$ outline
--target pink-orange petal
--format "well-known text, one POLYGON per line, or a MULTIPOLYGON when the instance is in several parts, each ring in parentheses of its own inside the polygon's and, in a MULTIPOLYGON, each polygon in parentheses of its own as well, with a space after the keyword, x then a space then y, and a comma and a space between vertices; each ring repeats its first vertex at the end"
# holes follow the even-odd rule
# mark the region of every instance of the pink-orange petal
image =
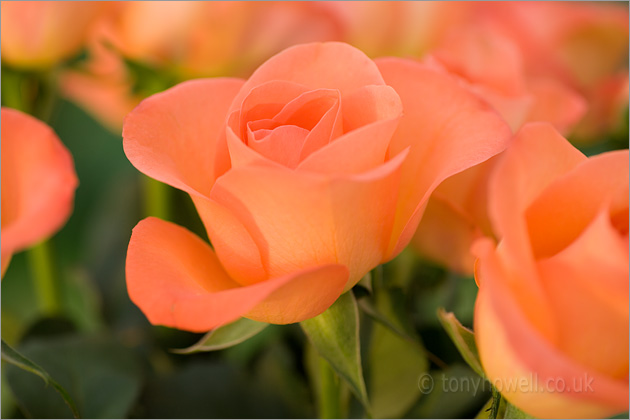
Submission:
POLYGON ((402 105, 398 95, 390 86, 366 86, 355 91, 343 98, 342 109, 344 134, 304 159, 297 168, 304 170, 325 173, 343 173, 348 174, 365 172, 384 163, 386 159, 392 136, 402 115, 402 105))
POLYGON ((306 129, 293 125, 283 125, 271 130, 259 130, 251 134, 248 146, 267 158, 290 168, 295 168, 299 162, 301 149, 309 133, 306 129))
POLYGON ((586 366, 609 376, 622 379, 628 377, 628 330, 629 326, 628 289, 628 246, 627 237, 622 237, 611 224, 607 208, 604 207, 581 235, 576 240, 560 253, 538 263, 544 286, 547 290, 559 325, 559 338, 558 343, 562 351, 586 366))
POLYGON ((243 84, 243 80, 224 78, 191 80, 178 85, 145 100, 126 117, 123 129, 123 144, 126 155, 133 165, 142 172, 151 177, 192 194, 207 194, 213 185, 216 166, 224 167, 226 163, 216 161, 225 157, 217 151, 217 144, 223 132, 229 105, 243 84))
POLYGON ((243 100, 251 89, 264 83, 274 80, 280 80, 292 82, 304 85, 310 89, 326 88, 333 89, 339 89, 344 95, 366 85, 384 85, 383 79, 378 69, 372 60, 359 50, 347 44, 336 42, 327 42, 296 45, 286 49, 263 63, 251 76, 235 99, 230 109, 231 111, 239 109, 243 100))
POLYGON ((483 367, 492 385, 501 386, 501 392, 510 402, 531 415, 542 418, 593 418, 606 417, 628 410, 628 379, 616 379, 586 368, 558 350, 529 323, 517 296, 506 284, 509 274, 503 270, 503 262, 491 243, 486 243, 478 247, 479 258, 475 275, 480 277, 480 289, 475 307, 475 322, 474 329, 483 367), (558 392, 556 386, 562 382, 567 387, 573 387, 574 392, 558 392))
POLYGON ((498 163, 490 180, 488 210, 495 234, 506 243, 507 252, 511 255, 511 264, 519 269, 524 276, 533 278, 533 255, 530 245, 524 214, 527 208, 546 187, 559 176, 568 172, 586 160, 585 156, 559 135, 549 123, 527 123, 516 135, 510 147, 506 150, 498 163))
POLYGON ((300 171, 307 171, 325 174, 355 174, 365 172, 382 165, 386 161, 392 134, 393 134, 399 121, 399 116, 391 119, 378 121, 359 128, 341 136, 331 143, 313 153, 301 162, 296 168, 300 171))
POLYGON ((309 90, 306 86, 296 83, 280 80, 273 80, 255 87, 249 92, 238 109, 239 113, 238 124, 235 118, 232 127, 235 133, 241 136, 245 135, 247 122, 263 119, 271 119, 279 112, 290 102, 309 90))
POLYGON ((507 145, 511 135, 510 129, 494 110, 463 87, 452 76, 417 62, 396 58, 377 59, 378 66, 387 84, 394 88, 402 100, 404 113, 390 147, 390 154, 394 154, 410 146, 409 155, 403 168, 400 205, 397 211, 388 254, 393 257, 407 245, 416 229, 423 209, 431 192, 447 177, 484 161, 503 150, 507 145))
POLYGON ((337 265, 329 265, 300 270, 283 277, 261 282, 251 286, 242 287, 228 277, 210 246, 182 227, 154 218, 149 218, 140 222, 134 230, 129 244, 126 269, 128 292, 133 302, 138 305, 152 323, 197 332, 204 332, 235 320, 251 311, 260 313, 270 321, 280 320, 285 323, 302 321, 306 317, 316 316, 332 304, 340 294, 347 279, 347 268, 337 265), (303 298, 302 292, 309 294, 310 299, 303 298), (263 303, 259 310, 257 307, 269 298, 271 303, 263 303))
POLYGON ((554 255, 575 240, 590 223, 603 205, 611 200, 621 191, 628 192, 629 164, 628 150, 604 153, 590 158, 569 172, 555 179, 528 207, 525 213, 531 246, 536 258, 542 258, 554 255))
POLYGON ((2 238, 0 245, 2 254, 11 254, 31 246, 55 233, 66 221, 72 212, 75 190, 78 184, 71 155, 51 128, 42 122, 24 113, 3 106, 1 113, 2 122, 1 163, 2 200, 1 222, 2 238))
POLYGON ((251 234, 232 212, 216 202, 205 197, 192 196, 193 201, 205 227, 215 252, 221 261, 224 268, 231 278, 242 285, 254 284, 269 278, 267 271, 263 265, 260 251, 251 234))
POLYGON ((582 118, 586 113, 588 104, 584 98, 577 92, 562 84, 556 80, 539 78, 532 80, 529 84, 529 90, 532 94, 534 98, 534 102, 527 116, 527 121, 533 122, 538 121, 548 121, 561 133, 566 135, 582 118))
POLYGON ((347 266, 350 271, 349 288, 367 272, 382 261, 393 218, 393 212, 397 200, 400 166, 406 155, 402 154, 369 173, 357 176, 339 177, 302 172, 294 172, 286 168, 268 165, 251 165, 234 168, 217 180, 210 197, 235 215, 249 233, 260 250, 263 264, 271 277, 278 277, 313 264, 339 263, 347 266))

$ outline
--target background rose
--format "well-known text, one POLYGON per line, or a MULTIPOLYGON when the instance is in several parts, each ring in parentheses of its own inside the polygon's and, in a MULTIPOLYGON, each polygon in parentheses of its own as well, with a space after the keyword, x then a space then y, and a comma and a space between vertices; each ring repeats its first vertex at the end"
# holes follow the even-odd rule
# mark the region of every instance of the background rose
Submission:
POLYGON ((104 2, 84 2, 62 1, 50 2, 22 1, 20 2, 1 2, 1 9, 1 40, 2 61, 16 67, 25 68, 47 68, 77 53, 86 40, 90 26, 98 15, 106 6, 104 2))
POLYGON ((475 332, 482 362, 490 380, 506 384, 520 378, 539 390, 530 392, 505 387, 500 391, 512 403, 535 417, 605 417, 628 410, 628 151, 610 152, 588 159, 573 147, 548 125, 540 123, 525 126, 505 153, 492 175, 489 192, 489 209, 494 230, 500 242, 497 247, 488 239, 479 242, 475 251, 478 257, 476 276, 480 288, 475 310, 475 332), (553 386, 562 380, 568 392, 554 392, 553 386), (587 388, 585 378, 591 378, 592 389, 587 388))
POLYGON ((89 59, 79 68, 65 71, 61 79, 61 90, 65 96, 83 106, 114 131, 119 132, 124 117, 145 97, 185 80, 196 77, 249 75, 254 69, 272 55, 289 46, 304 42, 339 40, 343 34, 342 21, 322 2, 259 2, 131 1, 121 2, 102 15, 91 34, 89 59), (141 69, 142 74, 135 74, 134 66, 141 69))
POLYGON ((246 81, 234 79, 212 79, 187 82, 145 101, 127 117, 123 131, 125 152, 132 163, 146 174, 190 193, 207 230, 214 250, 185 230, 157 219, 147 219, 137 226, 130 242, 127 264, 129 294, 152 322, 200 332, 243 316, 274 323, 296 322, 319 314, 375 266, 394 257, 407 245, 417 225, 430 192, 445 178, 494 155, 504 147, 510 130, 493 111, 459 86, 450 76, 402 59, 382 59, 376 64, 359 51, 343 43, 304 44, 284 51, 266 62, 246 81))
POLYGON ((2 236, 1 246, 2 274, 5 271, 13 254, 49 237, 63 225, 71 213, 77 180, 71 155, 52 130, 47 125, 32 117, 15 110, 3 107, 1 113, 2 124, 1 161, 2 218, 1 222, 2 236))
POLYGON ((575 90, 585 97, 589 105, 585 118, 576 128, 571 140, 583 142, 598 142, 603 134, 615 129, 621 124, 623 111, 628 105, 627 79, 628 75, 627 55, 628 49, 628 5, 624 3, 540 2, 517 2, 499 3, 479 3, 481 16, 491 25, 508 36, 518 44, 523 54, 525 65, 529 74, 559 81, 575 90), (621 95, 612 102, 609 97, 621 95), (615 103, 604 106, 601 101, 615 103))

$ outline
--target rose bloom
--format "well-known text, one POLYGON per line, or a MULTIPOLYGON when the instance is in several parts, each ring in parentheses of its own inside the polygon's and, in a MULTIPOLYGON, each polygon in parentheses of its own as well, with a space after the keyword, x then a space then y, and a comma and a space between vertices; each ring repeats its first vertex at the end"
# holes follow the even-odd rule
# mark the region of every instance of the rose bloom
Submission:
POLYGON ((279 324, 298 322, 320 314, 375 266, 396 256, 408 243, 417 226, 430 192, 445 178, 493 156, 505 147, 511 131, 491 108, 461 87, 454 78, 407 59, 387 58, 374 62, 356 48, 340 43, 314 43, 289 48, 265 62, 248 80, 219 78, 188 81, 142 102, 125 120, 123 132, 125 154, 145 174, 190 193, 207 231, 213 248, 187 230, 156 218, 143 219, 134 229, 129 245, 126 270, 129 295, 153 323, 194 331, 206 331, 242 317, 279 324))
POLYGON ((62 227, 72 212, 74 193, 78 183, 71 155, 50 127, 35 118, 13 109, 3 107, 1 111, 1 237, 1 266, 3 275, 12 255, 49 237, 62 227))
MULTIPOLYGON (((529 76, 523 64, 523 57, 517 45, 511 39, 483 24, 458 27, 448 34, 424 61, 457 76, 468 89, 493 106, 516 132, 526 121, 549 121, 561 132, 568 133, 583 116, 586 110, 585 100, 577 93, 557 80, 529 76)), ((473 242, 482 236, 492 234, 486 208, 486 192, 488 176, 496 159, 492 159, 447 179, 431 196, 424 216, 412 241, 415 250, 425 257, 461 274, 473 275, 474 257, 469 250, 473 242)))
POLYGON ((475 311, 474 328, 481 361, 491 383, 504 385, 500 391, 510 402, 531 415, 541 418, 581 418, 606 417, 628 410, 628 332, 629 328, 628 187, 629 173, 628 150, 609 152, 588 159, 564 139, 548 124, 534 123, 524 126, 492 172, 489 186, 489 209, 494 233, 499 240, 481 239, 473 249, 477 256, 476 277, 479 288, 475 311), (507 384, 524 382, 527 386, 511 387, 507 384))
POLYGON ((37 1, 2 1, 0 5, 1 11, 1 54, 3 63, 22 68, 37 69, 50 67, 78 52, 85 42, 90 26, 98 15, 106 6, 104 2, 55 1, 48 2, 37 1))
POLYGON ((377 57, 386 55, 409 56, 419 57, 432 50, 451 29, 469 21, 475 4, 467 2, 445 1, 333 1, 323 3, 343 21, 343 40, 362 50, 371 57, 377 57))
POLYGON ((161 68, 168 68, 186 78, 203 76, 234 75, 241 72, 248 73, 271 55, 291 45, 303 42, 337 40, 342 30, 341 21, 318 2, 249 2, 243 1, 221 2, 171 1, 132 1, 120 3, 119 8, 105 20, 105 38, 125 57, 161 68))
POLYGON ((576 90, 587 99, 589 106, 586 118, 576 128, 571 141, 597 141, 620 123, 623 111, 627 108, 628 98, 627 80, 628 76, 628 3, 590 2, 478 2, 480 16, 517 43, 523 53, 525 65, 529 74, 555 79, 576 90))

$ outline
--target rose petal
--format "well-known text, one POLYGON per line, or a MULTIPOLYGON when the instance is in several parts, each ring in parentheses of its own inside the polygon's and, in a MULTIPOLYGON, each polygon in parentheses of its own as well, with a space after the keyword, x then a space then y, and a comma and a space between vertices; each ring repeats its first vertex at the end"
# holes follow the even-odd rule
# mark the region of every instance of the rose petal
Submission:
POLYGON ((211 189, 218 166, 222 168, 227 164, 216 160, 226 158, 217 150, 217 142, 222 134, 227 114, 227 108, 244 82, 238 79, 217 78, 192 80, 178 85, 145 100, 126 117, 123 130, 123 144, 126 155, 136 168, 151 177, 192 194, 206 195, 211 189))
POLYGON ((2 108, 1 115, 2 122, 1 163, 2 202, 1 219, 2 239, 0 243, 2 255, 10 254, 33 245, 50 236, 64 224, 72 212, 75 189, 78 184, 71 155, 50 127, 38 120, 30 116, 9 108, 2 108))
POLYGON ((283 125, 295 125, 303 128, 309 130, 313 129, 327 111, 331 109, 340 99, 340 94, 338 90, 334 89, 315 89, 302 94, 285 105, 281 111, 273 117, 273 121, 283 125))
POLYGON ((532 250, 524 217, 520 217, 531 203, 551 182, 564 173, 568 172, 586 160, 585 156, 559 135, 549 123, 528 123, 516 135, 512 144, 504 153, 503 158, 498 162, 490 181, 488 210, 495 234, 505 243, 506 258, 511 266, 517 267, 521 274, 528 278, 534 289, 538 288, 534 271, 532 250))
MULTIPOLYGON (((548 257, 558 252, 574 241, 598 213, 603 203, 612 199, 618 192, 625 191, 627 197, 629 172, 628 150, 606 153, 590 158, 574 169, 555 180, 543 191, 527 209, 525 213, 531 245, 536 258, 548 257)), ((555 155, 549 159, 556 159, 555 155)))
POLYGON ((235 320, 251 311, 251 317, 265 322, 284 323, 296 322, 318 315, 334 302, 340 294, 347 279, 347 270, 342 266, 332 264, 298 271, 286 276, 262 282, 251 286, 241 287, 229 278, 211 249, 206 243, 185 229, 153 217, 140 222, 134 229, 129 245, 126 270, 128 291, 133 302, 139 306, 152 323, 197 332, 204 332, 235 320))
POLYGON ((301 162, 297 169, 325 173, 338 173, 349 174, 365 172, 385 162, 391 138, 402 115, 402 105, 397 93, 390 86, 366 86, 354 92, 343 99, 342 107, 343 117, 343 128, 346 133, 326 146, 313 153, 301 162))
POLYGON ((580 121, 587 111, 587 103, 585 99, 575 91, 553 79, 536 79, 530 82, 528 89, 533 95, 535 99, 532 107, 527 116, 527 121, 549 121, 561 133, 565 134, 570 132, 571 128, 580 121))
POLYGON ((460 28, 447 35, 442 42, 433 52, 435 56, 450 72, 460 75, 470 83, 482 85, 507 95, 519 95, 523 93, 525 86, 525 76, 520 49, 510 38, 505 36, 500 32, 477 23, 460 28))
POLYGON ((250 285, 269 278, 267 271, 263 265, 260 251, 251 234, 239 220, 227 209, 214 201, 204 197, 192 196, 193 201, 203 222, 216 253, 230 277, 242 285, 250 285))
POLYGON ((273 80, 280 80, 302 84, 311 89, 327 88, 332 89, 338 89, 344 95, 366 85, 384 85, 383 79, 378 69, 372 60, 359 50, 347 44, 335 42, 317 43, 303 44, 291 47, 274 56, 261 65, 251 76, 235 99, 230 109, 232 111, 240 108, 243 100, 254 87, 273 80))
POLYGON ((299 163, 301 150, 309 132, 305 129, 294 125, 284 125, 271 130, 259 130, 253 133, 249 142, 249 147, 267 158, 292 169, 296 167, 299 163), (262 138, 256 138, 257 135, 262 138))
MULTIPOLYGON (((219 148, 225 147, 225 154, 229 163, 223 168, 237 168, 244 165, 246 166, 255 162, 261 162, 267 164, 277 165, 279 167, 283 166, 281 164, 264 156, 253 148, 249 147, 238 134, 237 122, 239 118, 239 112, 235 110, 228 118, 227 126, 225 132, 225 137, 220 138, 219 148)), ((221 149, 220 153, 224 153, 221 149)))
POLYGON ((629 312, 628 307, 628 263, 628 244, 611 225, 607 209, 604 208, 589 227, 570 245, 557 255, 539 262, 539 270, 545 287, 552 302, 558 324, 558 347, 565 353, 583 365, 614 378, 627 379, 629 350, 628 343, 629 312))
POLYGON ((308 135, 304 142, 300 155, 300 161, 302 161, 311 154, 320 149, 339 137, 343 134, 343 121, 341 109, 341 101, 337 100, 330 108, 313 128, 308 135))
POLYGON ((503 271, 493 244, 486 243, 477 264, 477 274, 482 280, 475 308, 475 335, 484 369, 493 386, 501 386, 500 391, 509 401, 535 417, 582 418, 595 418, 606 417, 627 410, 628 404, 628 377, 616 380, 595 371, 589 371, 560 352, 529 323, 521 305, 517 300, 518 295, 506 287, 506 279, 509 274, 503 271), (563 384, 575 392, 556 392, 563 384))
POLYGON ((238 120, 238 126, 232 125, 234 132, 240 136, 244 136, 246 132, 246 126, 247 122, 265 119, 272 119, 279 112, 290 102, 309 90, 306 86, 296 83, 280 80, 272 80, 253 88, 244 99, 240 109, 240 116, 238 120))
POLYGON ((396 219, 388 253, 391 258, 401 251, 410 240, 417 227, 421 215, 430 194, 445 178, 483 161, 503 150, 511 136, 510 128, 489 106, 462 87, 450 76, 413 61, 396 58, 377 59, 378 65, 387 84, 394 88, 402 100, 404 113, 390 146, 390 154, 394 154, 410 146, 410 153, 403 167, 400 204, 396 212, 396 219))
POLYGON ((292 172, 286 168, 260 165, 251 165, 234 168, 217 181, 210 197, 235 215, 251 235, 261 254, 263 264, 271 277, 278 277, 295 271, 314 263, 318 264, 341 263, 350 269, 350 278, 347 288, 352 286, 368 271, 382 261, 393 218, 393 209, 396 203, 400 166, 405 156, 400 155, 370 173, 359 176, 337 178, 309 173, 292 172))

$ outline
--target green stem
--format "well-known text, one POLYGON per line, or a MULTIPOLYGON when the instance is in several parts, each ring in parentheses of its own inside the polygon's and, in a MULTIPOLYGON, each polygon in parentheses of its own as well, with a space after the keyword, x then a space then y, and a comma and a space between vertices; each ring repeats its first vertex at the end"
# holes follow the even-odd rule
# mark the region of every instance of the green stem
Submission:
POLYGON ((35 291, 40 308, 45 315, 52 315, 59 312, 59 295, 53 267, 51 247, 49 241, 44 241, 28 250, 28 257, 35 283, 35 291))
POLYGON ((160 218, 164 220, 168 220, 170 215, 169 198, 169 186, 147 176, 143 176, 144 198, 144 212, 147 217, 151 216, 160 218))
POLYGON ((319 392, 318 411, 320 419, 339 419, 347 417, 347 406, 343 403, 342 385, 340 379, 326 360, 318 355, 319 384, 320 388, 319 392))
POLYGON ((53 115, 53 112, 58 98, 57 81, 58 77, 56 69, 53 69, 37 75, 37 98, 32 114, 33 115, 42 121, 49 123, 53 115))
POLYGON ((2 73, 2 105, 24 112, 28 112, 25 99, 24 86, 24 78, 18 73, 10 69, 3 68, 2 73))
MULTIPOLYGON (((3 69, 2 92, 2 99, 4 104, 10 107, 32 115, 47 123, 51 116, 56 100, 57 93, 56 86, 57 75, 54 69, 41 73, 25 72, 9 69, 3 69)), ((60 311, 59 294, 59 285, 56 278, 52 261, 52 248, 50 242, 44 241, 27 250, 27 254, 31 271, 34 279, 35 291, 39 305, 43 314, 52 315, 60 311)))

